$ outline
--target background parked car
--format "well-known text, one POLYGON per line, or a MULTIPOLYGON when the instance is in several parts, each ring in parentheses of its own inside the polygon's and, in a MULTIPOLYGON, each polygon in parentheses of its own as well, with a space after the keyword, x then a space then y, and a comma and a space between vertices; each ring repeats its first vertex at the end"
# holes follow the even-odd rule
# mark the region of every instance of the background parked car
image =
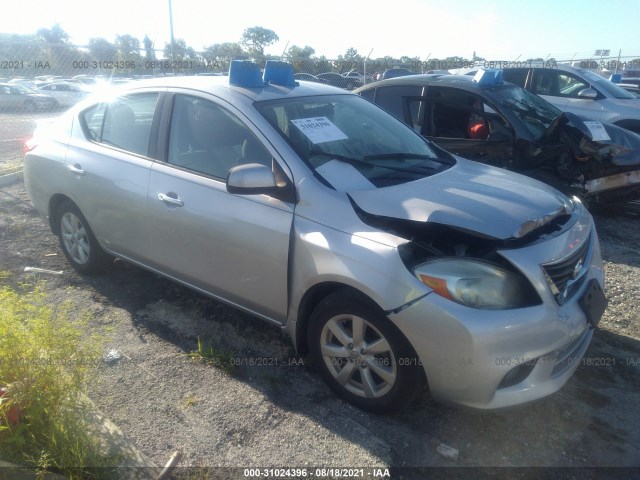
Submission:
POLYGON ((317 75, 318 78, 324 80, 330 85, 341 88, 346 89, 351 85, 351 89, 355 87, 355 81, 346 78, 340 74, 335 72, 325 72, 317 75))
POLYGON ((632 84, 637 86, 640 87, 640 77, 625 77, 621 78, 620 83, 625 84, 632 84))
POLYGON ((585 122, 571 113, 563 113, 548 102, 518 86, 497 80, 493 83, 483 84, 481 78, 464 75, 413 75, 374 83, 354 91, 382 107, 446 150, 474 160, 526 174, 543 181, 571 195, 578 195, 593 205, 619 203, 640 198, 640 136, 623 128, 598 122, 585 122))
POLYGON ((640 100, 636 96, 594 72, 586 69, 564 65, 556 65, 558 67, 504 68, 504 79, 521 86, 534 93, 541 96, 561 110, 574 113, 586 119, 611 123, 631 130, 640 134, 640 100))
POLYGON ((19 83, 12 83, 0 84, 0 110, 13 111, 34 112, 38 110, 51 110, 57 107, 57 102, 52 96, 40 93, 26 86, 19 83))
POLYGON ((56 100, 59 107, 64 108, 70 107, 87 96, 90 92, 78 83, 64 82, 57 82, 40 86, 38 90, 40 93, 44 93, 52 97, 56 100))
POLYGON ((296 73, 294 76, 296 80, 310 81, 318 83, 331 84, 328 80, 321 78, 312 74, 306 73, 296 73))
POLYGON ((618 86, 640 98, 640 85, 635 84, 631 83, 617 83, 618 86))
POLYGON ((359 87, 371 82, 374 79, 369 75, 366 77, 362 74, 354 70, 341 74, 350 81, 351 79, 355 83, 349 83, 347 88, 351 90, 351 89, 359 87))
POLYGON ((403 76, 411 75, 415 75, 417 73, 408 69, 396 67, 396 68, 387 69, 381 74, 381 79, 388 79, 403 76))

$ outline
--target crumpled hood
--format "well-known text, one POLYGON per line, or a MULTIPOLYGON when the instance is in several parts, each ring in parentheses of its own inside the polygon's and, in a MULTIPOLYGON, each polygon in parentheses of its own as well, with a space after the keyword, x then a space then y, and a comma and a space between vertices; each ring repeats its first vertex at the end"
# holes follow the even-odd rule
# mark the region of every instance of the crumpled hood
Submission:
POLYGON ((545 133, 545 138, 550 138, 557 133, 564 143, 568 144, 575 155, 593 157, 604 163, 609 163, 613 165, 624 166, 640 165, 640 135, 629 130, 615 125, 603 122, 594 122, 569 112, 564 112, 560 121, 554 122, 545 133), (590 130, 589 124, 594 124, 597 129, 601 127, 604 131, 590 130))
POLYGON ((573 211, 573 204, 565 195, 542 183, 525 176, 456 157, 457 164, 445 171, 430 177, 399 185, 371 190, 353 191, 348 194, 360 209, 370 214, 420 222, 435 222, 470 231, 489 237, 505 240, 519 238, 559 216, 573 211))

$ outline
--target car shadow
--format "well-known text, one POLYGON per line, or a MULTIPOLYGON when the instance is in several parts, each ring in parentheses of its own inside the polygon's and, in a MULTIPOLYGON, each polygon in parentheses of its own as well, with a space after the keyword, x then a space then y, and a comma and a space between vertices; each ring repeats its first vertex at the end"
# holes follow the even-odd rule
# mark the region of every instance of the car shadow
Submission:
MULTIPOLYGON (((198 339, 235 359, 229 374, 260 394, 279 409, 285 409, 307 417, 348 442, 357 445, 394 466, 435 467, 458 465, 481 467, 632 465, 638 457, 640 417, 637 413, 627 420, 622 420, 628 401, 640 395, 640 341, 608 330, 598 329, 591 345, 575 374, 557 394, 532 404, 496 412, 478 412, 436 403, 426 392, 405 410, 389 415, 375 415, 364 412, 338 399, 322 381, 306 358, 297 356, 287 337, 276 327, 158 276, 123 262, 117 262, 109 275, 87 281, 100 298, 129 312, 132 326, 143 336, 150 334, 171 343, 186 354, 198 351, 198 339), (436 453, 441 443, 452 446, 460 453, 455 461, 436 453)), ((416 470, 400 471, 404 475, 418 474, 416 470)), ((85 284, 86 278, 77 278, 78 286, 85 284)))

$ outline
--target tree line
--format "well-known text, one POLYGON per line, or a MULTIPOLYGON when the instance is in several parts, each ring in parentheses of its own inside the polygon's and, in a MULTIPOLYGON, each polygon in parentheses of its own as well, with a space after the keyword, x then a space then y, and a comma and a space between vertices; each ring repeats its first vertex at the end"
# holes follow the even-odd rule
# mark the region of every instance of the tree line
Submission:
POLYGON ((295 71, 316 74, 329 71, 343 73, 353 70, 364 73, 365 60, 367 73, 381 72, 388 68, 403 67, 419 73, 431 70, 458 68, 482 63, 486 60, 474 52, 470 59, 458 56, 422 60, 418 57, 390 57, 366 58, 353 48, 349 48, 335 59, 328 59, 323 55, 318 56, 313 47, 292 45, 280 56, 266 54, 264 49, 280 40, 273 30, 259 26, 247 28, 238 41, 213 44, 198 52, 181 38, 157 48, 152 40, 146 35, 142 40, 129 34, 117 34, 112 42, 100 37, 91 38, 85 46, 72 45, 70 35, 57 23, 50 28, 42 28, 30 35, 0 33, 0 77, 49 75, 106 74, 123 76, 165 73, 182 73, 227 72, 231 59, 252 60, 262 65, 269 59, 281 59, 293 63, 295 71))

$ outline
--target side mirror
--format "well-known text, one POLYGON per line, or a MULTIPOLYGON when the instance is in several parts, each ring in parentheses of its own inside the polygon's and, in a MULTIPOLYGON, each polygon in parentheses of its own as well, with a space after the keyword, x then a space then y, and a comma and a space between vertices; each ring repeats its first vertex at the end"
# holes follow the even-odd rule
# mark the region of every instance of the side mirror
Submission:
POLYGON ((261 164, 252 163, 233 167, 229 172, 227 178, 226 187, 228 192, 234 194, 250 195, 255 194, 273 194, 277 189, 277 185, 276 180, 271 168, 261 164))
POLYGON ((595 89, 591 88, 585 88, 578 93, 578 97, 584 99, 593 99, 597 98, 598 94, 598 93, 595 89))

